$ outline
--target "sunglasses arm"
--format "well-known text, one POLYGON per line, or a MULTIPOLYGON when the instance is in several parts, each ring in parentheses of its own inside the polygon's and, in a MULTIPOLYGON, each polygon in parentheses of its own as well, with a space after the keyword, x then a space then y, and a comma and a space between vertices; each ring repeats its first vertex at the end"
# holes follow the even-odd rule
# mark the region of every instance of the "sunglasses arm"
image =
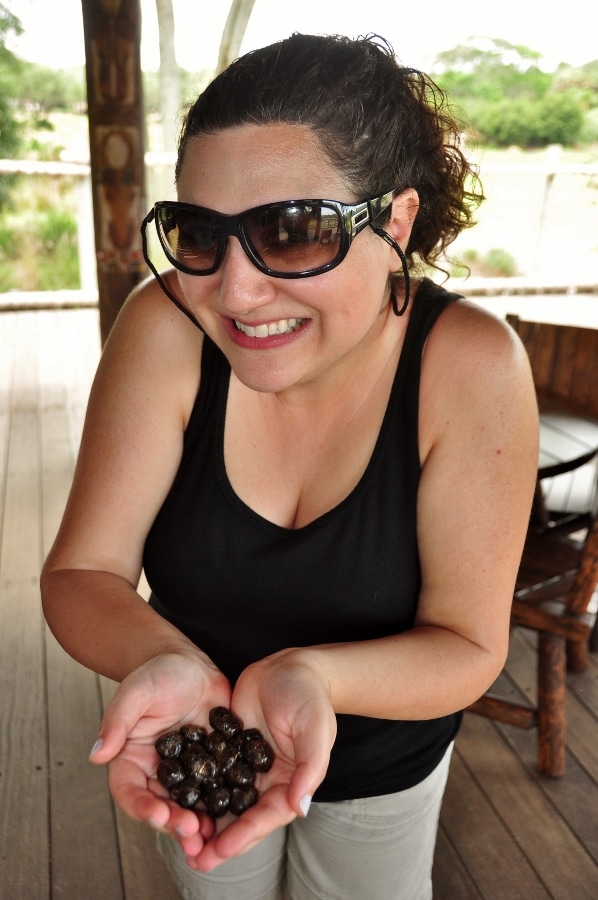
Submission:
POLYGON ((382 228, 371 225, 373 231, 395 250, 400 259, 402 267, 404 280, 404 301, 402 306, 399 310, 394 292, 391 295, 391 301, 395 315, 400 316, 404 314, 408 306, 410 297, 410 278, 406 256, 398 243, 382 228))
POLYGON ((169 289, 164 280, 152 262, 149 255, 147 244, 147 226, 154 220, 155 216, 154 208, 147 215, 143 221, 141 228, 142 244, 142 250, 145 261, 162 290, 171 301, 199 330, 203 332, 203 328, 188 309, 180 302, 173 292, 169 289))

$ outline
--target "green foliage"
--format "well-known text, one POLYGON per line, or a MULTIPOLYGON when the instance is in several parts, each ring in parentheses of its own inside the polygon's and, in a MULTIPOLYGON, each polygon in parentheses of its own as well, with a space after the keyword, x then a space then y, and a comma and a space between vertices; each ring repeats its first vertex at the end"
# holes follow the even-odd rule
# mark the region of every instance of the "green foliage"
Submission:
MULTIPOLYGON (((15 110, 14 104, 12 100, 21 69, 21 63, 18 59, 6 46, 6 40, 13 34, 22 34, 22 27, 19 19, 10 12, 4 5, 0 2, 0 158, 13 158, 18 155, 22 144, 22 127, 15 110)), ((10 193, 18 180, 11 176, 0 176, 0 210, 9 203, 10 193)))
POLYGON ((72 179, 56 177, 33 176, 20 180, 12 209, 5 209, 0 215, 0 292, 12 290, 42 290, 77 289, 80 285, 77 234, 76 205, 72 179))
POLYGON ((36 118, 43 119, 49 112, 57 110, 71 110, 85 107, 86 101, 85 77, 83 68, 64 70, 55 69, 29 62, 22 62, 20 78, 15 86, 14 98, 21 108, 31 110, 36 118))
POLYGON ((537 64, 540 55, 526 47, 512 45, 505 41, 484 39, 472 39, 467 43, 437 56, 437 81, 463 110, 463 115, 482 142, 498 146, 539 147, 554 143, 572 145, 584 134, 584 111, 598 104, 598 60, 579 69, 563 66, 554 74, 542 71, 537 64))
POLYGON ((484 142, 501 147, 516 145, 526 147, 539 147, 554 144, 570 145, 576 142, 580 135, 584 120, 583 110, 576 98, 568 94, 549 93, 540 100, 503 100, 478 108, 474 124, 484 142))
POLYGON ((555 91, 573 93, 587 110, 598 108, 598 58, 580 67, 573 67, 561 64, 554 74, 551 88, 555 91))
POLYGON ((482 256, 476 249, 466 249, 452 262, 451 273, 452 277, 464 277, 470 274, 475 274, 487 277, 512 277, 517 274, 517 265, 513 256, 507 251, 501 248, 491 248, 482 256))
POLYGON ((587 112, 584 118, 584 123, 580 135, 580 142, 589 144, 594 143, 598 143, 598 107, 595 107, 587 112))

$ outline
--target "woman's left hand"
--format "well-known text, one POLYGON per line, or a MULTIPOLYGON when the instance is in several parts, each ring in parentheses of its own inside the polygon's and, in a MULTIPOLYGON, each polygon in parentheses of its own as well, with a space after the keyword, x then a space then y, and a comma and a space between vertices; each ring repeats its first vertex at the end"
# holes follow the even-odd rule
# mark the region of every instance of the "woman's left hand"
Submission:
POLYGON ((258 802, 237 819, 228 815, 217 821, 216 833, 195 856, 190 843, 186 847, 184 839, 180 840, 190 866, 208 872, 228 859, 246 852, 268 834, 286 825, 299 815, 305 815, 314 792, 326 775, 332 746, 336 736, 336 718, 329 699, 327 687, 310 660, 309 649, 281 651, 248 667, 241 675, 233 691, 231 703, 233 712, 249 727, 257 727, 271 745, 275 755, 274 764, 268 772, 259 774, 256 785, 260 794, 258 802))

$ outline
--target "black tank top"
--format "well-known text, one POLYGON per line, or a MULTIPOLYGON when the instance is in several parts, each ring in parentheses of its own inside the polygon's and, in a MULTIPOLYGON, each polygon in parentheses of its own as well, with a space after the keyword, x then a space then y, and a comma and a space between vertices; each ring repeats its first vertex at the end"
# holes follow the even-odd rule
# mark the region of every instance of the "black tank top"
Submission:
MULTIPOLYGON (((416 511, 419 476, 418 417, 420 366, 424 342, 437 317, 456 297, 424 278, 415 298, 388 405, 371 459, 360 481, 341 503, 301 529, 287 529, 267 521, 241 501, 234 492, 225 471, 223 442, 230 367, 224 355, 206 335, 203 342, 200 389, 186 430, 181 464, 171 489, 146 539, 143 567, 152 590, 151 605, 199 646, 234 684, 241 671, 253 661, 287 647, 372 639, 404 631, 413 626, 420 588, 420 572, 416 533, 416 511)), ((337 735, 327 775, 313 799, 327 801, 379 795, 406 789, 420 782, 435 768, 459 728, 461 713, 426 721, 394 721, 339 714, 337 735)))

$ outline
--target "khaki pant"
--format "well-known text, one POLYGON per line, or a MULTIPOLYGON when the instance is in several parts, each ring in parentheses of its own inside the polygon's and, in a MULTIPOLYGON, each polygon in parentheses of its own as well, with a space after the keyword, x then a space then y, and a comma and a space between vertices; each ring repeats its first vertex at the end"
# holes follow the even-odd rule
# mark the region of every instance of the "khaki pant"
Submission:
POLYGON ((245 855, 228 861, 210 873, 200 873, 190 869, 178 844, 164 834, 158 834, 158 846, 184 900, 335 900, 429 900, 432 896, 431 872, 441 803, 446 782, 452 748, 452 744, 438 767, 419 785, 399 793, 377 797, 331 803, 312 803, 307 817, 294 820, 290 825, 273 833, 245 855))

